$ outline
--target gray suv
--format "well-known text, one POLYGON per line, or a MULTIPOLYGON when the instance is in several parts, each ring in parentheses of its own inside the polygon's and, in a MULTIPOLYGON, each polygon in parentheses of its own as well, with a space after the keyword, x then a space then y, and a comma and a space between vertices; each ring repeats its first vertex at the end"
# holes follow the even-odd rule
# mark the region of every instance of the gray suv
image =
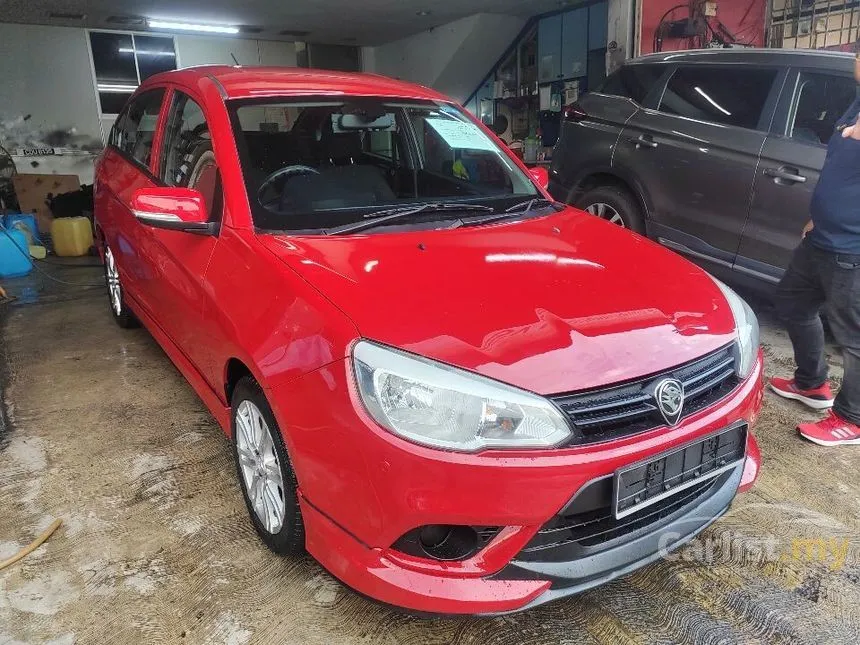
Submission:
POLYGON ((835 124, 857 96, 853 55, 812 50, 726 49, 655 54, 628 61, 599 88, 565 110, 562 131, 554 151, 550 174, 550 191, 554 197, 641 233, 689 257, 727 279, 761 289, 778 282, 809 218, 809 204, 835 124))

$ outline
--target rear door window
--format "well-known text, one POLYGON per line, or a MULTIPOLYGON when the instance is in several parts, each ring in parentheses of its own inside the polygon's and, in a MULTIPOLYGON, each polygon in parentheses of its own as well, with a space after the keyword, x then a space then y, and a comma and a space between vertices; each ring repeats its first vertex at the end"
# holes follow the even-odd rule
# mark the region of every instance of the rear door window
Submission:
POLYGON ((752 129, 760 129, 763 114, 773 83, 777 76, 777 69, 752 68, 733 66, 718 67, 702 66, 680 66, 669 79, 658 109, 662 112, 698 120, 752 129))
POLYGON ((146 168, 150 166, 152 149, 160 111, 165 92, 164 88, 159 88, 142 93, 127 106, 117 119, 110 134, 109 143, 127 155, 146 168))
POLYGON ((630 64, 623 66, 604 81, 598 92, 605 94, 631 99, 637 103, 643 104, 646 96, 662 75, 666 67, 654 64, 630 64))
POLYGON ((851 77, 819 72, 800 71, 795 99, 789 121, 788 136, 795 140, 815 144, 826 145, 834 132, 837 122, 854 100, 857 93, 855 80, 851 77))

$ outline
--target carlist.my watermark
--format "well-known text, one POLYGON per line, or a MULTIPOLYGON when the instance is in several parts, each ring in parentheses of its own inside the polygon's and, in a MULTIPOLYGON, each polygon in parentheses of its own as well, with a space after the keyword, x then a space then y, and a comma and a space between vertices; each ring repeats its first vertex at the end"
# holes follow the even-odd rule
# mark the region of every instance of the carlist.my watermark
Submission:
POLYGON ((696 562, 708 565, 728 564, 741 562, 763 564, 784 561, 819 562, 834 571, 842 570, 846 562, 850 544, 849 539, 836 535, 797 536, 781 539, 773 535, 761 536, 751 536, 738 531, 724 530, 717 533, 706 532, 695 537, 679 547, 675 545, 685 537, 681 533, 668 531, 661 534, 658 546, 662 558, 668 561, 696 562))

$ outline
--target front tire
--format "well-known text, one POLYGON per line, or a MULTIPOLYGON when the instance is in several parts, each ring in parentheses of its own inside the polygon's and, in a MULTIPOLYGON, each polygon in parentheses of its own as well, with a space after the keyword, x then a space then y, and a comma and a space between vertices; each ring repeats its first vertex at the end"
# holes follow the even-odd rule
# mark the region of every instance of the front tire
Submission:
POLYGON ((108 290, 108 294, 110 307, 114 320, 119 327, 123 328, 133 328, 138 326, 138 322, 132 311, 127 306, 124 299, 124 291, 114 256, 109 246, 105 244, 104 251, 104 268, 105 280, 108 290))
POLYGON ((253 524, 262 541, 274 552, 284 555, 300 554, 304 549, 305 532, 297 495, 297 482, 275 418, 259 384, 252 377, 244 377, 235 387, 231 402, 232 431, 235 463, 242 492, 253 524))
POLYGON ((621 227, 629 229, 641 234, 645 233, 644 219, 642 212, 635 198, 623 188, 612 185, 603 185, 588 191, 577 201, 577 207, 593 215, 597 216, 621 227))

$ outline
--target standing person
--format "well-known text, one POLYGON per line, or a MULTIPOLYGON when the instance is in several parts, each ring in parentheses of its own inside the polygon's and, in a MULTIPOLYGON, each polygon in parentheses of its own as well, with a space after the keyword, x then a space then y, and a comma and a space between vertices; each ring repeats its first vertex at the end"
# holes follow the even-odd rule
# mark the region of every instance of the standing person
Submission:
MULTIPOLYGON (((851 444, 860 445, 860 123, 860 99, 856 99, 840 120, 829 143, 824 165, 810 204, 811 220, 803 230, 803 237, 778 288, 776 301, 777 311, 786 324, 793 347, 797 368, 793 379, 772 378, 769 385, 780 396, 799 401, 816 410, 828 410, 827 416, 820 421, 798 424, 798 431, 804 438, 821 445, 830 446, 851 444), (824 309, 835 339, 843 349, 844 377, 838 396, 834 397, 828 381, 828 369, 824 354, 825 337, 820 312, 824 309)), ((860 84, 860 52, 855 58, 854 79, 860 84)))

